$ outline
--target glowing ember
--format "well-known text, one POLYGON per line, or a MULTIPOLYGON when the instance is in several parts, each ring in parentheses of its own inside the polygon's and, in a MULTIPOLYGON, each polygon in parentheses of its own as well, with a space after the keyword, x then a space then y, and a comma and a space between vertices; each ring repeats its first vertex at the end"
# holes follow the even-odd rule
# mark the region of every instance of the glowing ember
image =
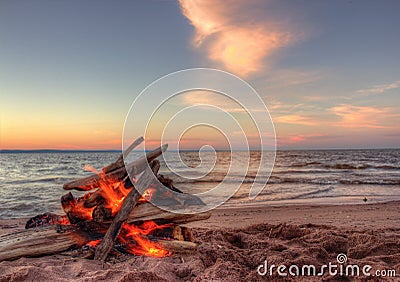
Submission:
POLYGON ((89 242, 85 244, 93 248, 97 246, 101 241, 103 239, 99 239, 97 240, 89 241, 89 242))
POLYGON ((138 202, 140 203, 143 202, 150 201, 155 191, 155 189, 153 188, 149 188, 147 189, 143 192, 142 196, 139 200, 138 202))
POLYGON ((25 226, 25 229, 31 228, 40 227, 57 224, 63 225, 67 225, 71 224, 67 216, 62 216, 50 213, 44 213, 31 218, 27 222, 25 226))
POLYGON ((74 215, 82 219, 87 220, 92 220, 92 213, 95 207, 91 208, 86 208, 84 205, 84 200, 91 194, 87 194, 79 200, 74 200, 70 201, 71 210, 72 210, 74 215))
POLYGON ((58 223, 62 225, 69 225, 70 223, 69 219, 67 217, 64 217, 60 218, 60 219, 58 223))

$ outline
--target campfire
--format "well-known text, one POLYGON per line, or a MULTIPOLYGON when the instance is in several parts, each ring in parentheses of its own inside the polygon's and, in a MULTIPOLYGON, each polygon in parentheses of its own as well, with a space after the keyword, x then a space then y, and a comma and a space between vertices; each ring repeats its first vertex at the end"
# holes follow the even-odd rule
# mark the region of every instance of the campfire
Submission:
POLYGON ((190 228, 179 225, 190 222, 209 218, 210 213, 181 214, 164 211, 161 206, 173 206, 177 208, 199 207, 205 205, 200 199, 192 195, 183 193, 175 187, 172 180, 162 175, 157 175, 161 164, 157 159, 167 148, 167 144, 145 154, 145 156, 125 165, 124 160, 131 151, 142 142, 144 138, 139 138, 132 143, 120 156, 115 162, 97 171, 92 167, 88 166, 84 167, 95 174, 64 184, 63 189, 68 190, 75 190, 88 192, 81 197, 76 197, 70 192, 61 197, 61 205, 66 215, 59 215, 48 213, 35 216, 28 220, 25 227, 26 231, 0 236, 0 261, 16 259, 22 257, 33 257, 64 252, 73 252, 81 257, 104 261, 111 255, 127 254, 156 257, 164 257, 178 253, 195 251, 197 246, 193 241, 193 236, 190 228), (139 191, 138 187, 145 187, 144 191, 139 191), (128 175, 135 176, 132 180, 128 175))

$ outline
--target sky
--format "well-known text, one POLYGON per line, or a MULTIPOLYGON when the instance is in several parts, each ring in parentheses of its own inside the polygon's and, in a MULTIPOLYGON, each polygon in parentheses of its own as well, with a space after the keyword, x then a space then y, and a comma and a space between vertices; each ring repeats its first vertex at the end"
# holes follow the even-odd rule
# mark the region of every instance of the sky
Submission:
MULTIPOLYGON (((2 0, 0 7, 0 149, 120 149, 125 118, 132 103, 142 90, 152 82, 169 73, 189 68, 213 68, 229 72, 247 81, 258 92, 269 111, 275 127, 278 149, 360 148, 400 148, 400 30, 400 1, 373 1, 363 0, 341 1, 263 0, 239 1, 185 0, 177 1, 43 1, 2 0)), ((175 111, 183 107, 206 102, 221 105, 228 103, 219 95, 205 92, 183 95, 167 102, 163 111, 156 117, 146 140, 156 142, 168 117, 175 111)), ((198 126, 183 133, 183 149, 198 148, 205 144, 212 144, 219 148, 226 147, 226 139, 220 131, 207 127, 198 126)), ((224 108, 238 119, 250 138, 256 132, 243 113, 237 112, 234 104, 224 108)), ((213 115, 212 110, 203 108, 201 113, 192 112, 193 116, 213 115)), ((234 127, 221 130, 234 140, 234 127)))

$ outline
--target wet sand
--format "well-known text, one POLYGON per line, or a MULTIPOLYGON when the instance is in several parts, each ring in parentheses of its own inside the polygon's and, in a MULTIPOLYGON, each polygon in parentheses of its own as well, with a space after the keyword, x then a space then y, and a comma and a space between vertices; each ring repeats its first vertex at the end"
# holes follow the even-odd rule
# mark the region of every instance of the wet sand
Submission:
POLYGON ((400 202, 388 202, 384 203, 379 203, 369 204, 363 203, 355 205, 304 205, 272 206, 252 205, 226 209, 224 207, 214 210, 211 218, 206 221, 191 224, 194 226, 214 228, 223 227, 233 228, 244 227, 254 224, 260 224, 264 223, 275 224, 285 223, 290 224, 306 224, 308 223, 322 225, 332 225, 337 227, 358 228, 393 228, 400 227, 400 202))

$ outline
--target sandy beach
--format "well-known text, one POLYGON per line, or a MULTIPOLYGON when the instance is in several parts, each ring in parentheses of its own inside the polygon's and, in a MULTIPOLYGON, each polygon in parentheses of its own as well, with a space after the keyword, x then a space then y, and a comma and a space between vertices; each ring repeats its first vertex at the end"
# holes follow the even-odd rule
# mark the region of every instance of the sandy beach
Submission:
MULTIPOLYGON (((192 254, 176 255, 160 259, 154 258, 129 256, 125 261, 102 264, 95 261, 71 257, 65 253, 37 258, 23 258, 13 261, 4 261, 0 263, 0 281, 180 281, 243 281, 266 280, 273 281, 282 279, 275 269, 272 274, 260 275, 264 269, 264 263, 289 266, 315 265, 317 270, 323 265, 330 262, 338 264, 336 255, 344 253, 347 257, 347 264, 368 265, 372 267, 368 272, 371 276, 351 276, 331 275, 326 270, 322 277, 294 276, 288 273, 285 280, 302 281, 339 280, 344 281, 360 280, 379 281, 375 270, 395 270, 400 274, 400 215, 399 202, 351 205, 302 205, 280 206, 246 206, 239 208, 220 208, 214 211, 208 220, 189 224, 193 229, 196 241, 199 245, 198 251, 192 254)), ((0 220, 0 233, 4 234, 23 229, 26 219, 0 220)), ((396 281, 395 277, 385 277, 385 281, 396 281)))

